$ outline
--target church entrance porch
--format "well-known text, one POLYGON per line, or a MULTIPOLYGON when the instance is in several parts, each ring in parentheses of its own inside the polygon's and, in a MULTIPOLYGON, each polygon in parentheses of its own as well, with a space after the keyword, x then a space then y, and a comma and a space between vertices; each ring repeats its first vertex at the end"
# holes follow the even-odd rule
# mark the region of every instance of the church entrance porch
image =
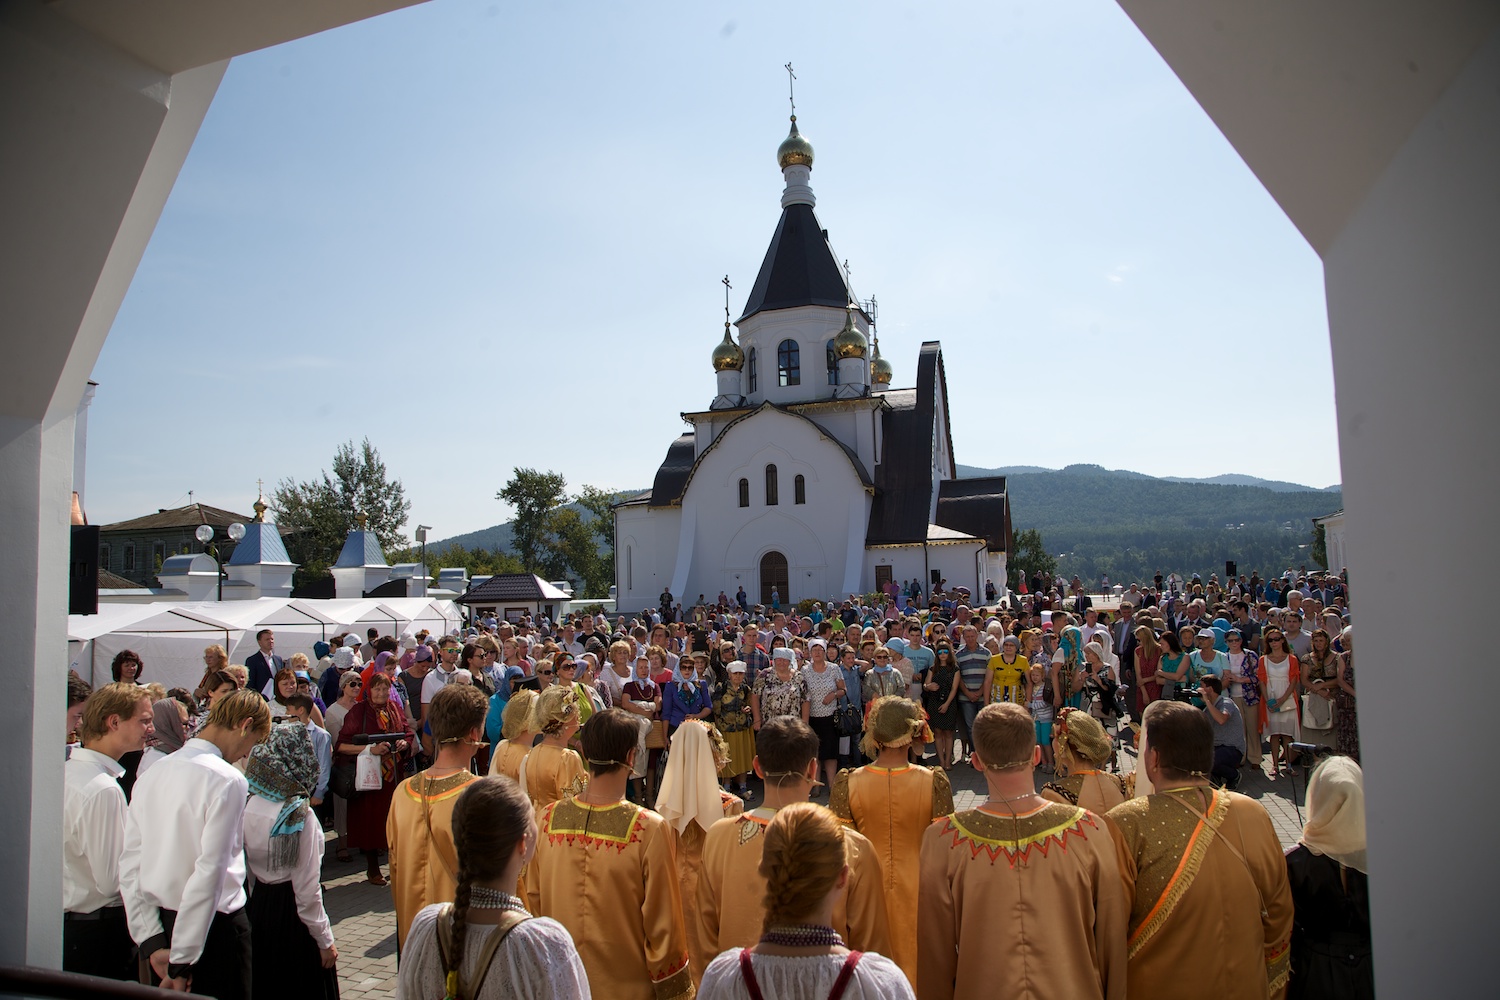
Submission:
POLYGON ((781 605, 786 606, 789 602, 788 584, 789 580, 787 558, 779 551, 772 551, 765 554, 760 560, 760 602, 768 607, 773 603, 771 590, 775 589, 781 605))

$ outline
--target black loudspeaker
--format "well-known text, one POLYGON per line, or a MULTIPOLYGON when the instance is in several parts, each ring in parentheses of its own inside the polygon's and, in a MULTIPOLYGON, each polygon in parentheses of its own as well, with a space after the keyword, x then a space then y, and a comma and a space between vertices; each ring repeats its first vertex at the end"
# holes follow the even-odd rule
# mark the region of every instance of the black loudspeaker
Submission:
POLYGON ((69 567, 69 614, 98 614, 98 594, 100 531, 99 526, 71 526, 71 549, 69 567))
POLYGON ((1227 580, 1234 580, 1237 576, 1237 562, 1230 560, 1225 562, 1227 580))

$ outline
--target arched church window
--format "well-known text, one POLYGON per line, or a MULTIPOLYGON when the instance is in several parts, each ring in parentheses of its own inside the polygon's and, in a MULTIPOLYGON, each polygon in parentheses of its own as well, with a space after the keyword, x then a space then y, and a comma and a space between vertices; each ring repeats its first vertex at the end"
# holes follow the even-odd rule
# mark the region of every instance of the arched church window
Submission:
POLYGON ((757 351, 752 347, 748 352, 746 369, 747 373, 747 393, 752 394, 756 392, 758 384, 757 361, 757 351))
POLYGON ((798 343, 792 339, 786 339, 781 342, 778 348, 778 377, 780 386, 795 386, 800 385, 800 352, 798 343))
POLYGON ((794 504, 802 505, 806 503, 805 477, 801 474, 795 476, 794 483, 794 504))
POLYGON ((836 353, 835 352, 835 341, 831 337, 826 344, 827 383, 831 386, 839 385, 836 353))
POLYGON ((765 481, 766 505, 778 505, 778 478, 777 467, 773 464, 768 464, 765 470, 765 481))
POLYGON ((747 478, 740 478, 738 484, 738 506, 742 508, 747 508, 750 504, 749 482, 747 478))

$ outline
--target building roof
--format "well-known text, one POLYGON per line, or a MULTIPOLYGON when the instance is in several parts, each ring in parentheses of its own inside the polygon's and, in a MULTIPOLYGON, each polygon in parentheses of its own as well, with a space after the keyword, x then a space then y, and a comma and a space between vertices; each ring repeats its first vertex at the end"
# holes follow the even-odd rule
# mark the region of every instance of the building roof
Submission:
POLYGON ((199 503, 194 503, 183 507, 170 509, 159 509, 157 513, 102 526, 103 532, 157 530, 173 528, 194 528, 205 523, 218 528, 223 528, 234 522, 247 524, 252 521, 252 517, 199 503))
POLYGON ((679 436, 672 444, 654 479, 650 502, 650 506, 670 506, 680 501, 696 460, 695 431, 689 431, 679 436))
POLYGON ((1013 531, 1004 475, 969 479, 945 480, 940 483, 936 517, 937 524, 985 539, 989 552, 1012 551, 1013 531))
POLYGON ((142 589, 142 585, 102 568, 99 571, 97 585, 100 590, 142 589))
POLYGON ((291 561, 277 527, 271 523, 255 521, 245 525, 246 533, 243 539, 237 543, 231 556, 225 563, 232 566, 266 564, 292 565, 291 561))
POLYGON ((785 206, 743 313, 737 324, 760 312, 811 305, 829 306, 844 309, 850 301, 859 302, 811 206, 798 203, 785 206))
POLYGON ((334 568, 349 568, 365 566, 383 566, 388 565, 376 533, 368 530, 358 528, 350 532, 340 553, 334 564, 334 568))
MULTIPOLYGON (((875 492, 866 539, 867 544, 920 543, 926 539, 932 505, 932 482, 933 434, 940 397, 946 409, 946 383, 939 342, 925 342, 919 354, 916 389, 888 391, 882 394, 890 408, 884 412, 882 458, 874 477, 875 492)), ((952 456, 951 429, 947 441, 947 453, 952 456)), ((950 464, 945 476, 951 478, 957 470, 950 464)), ((947 412, 942 413, 943 423, 947 428, 947 412)))
POLYGON ((534 574, 510 573, 494 575, 470 587, 466 592, 455 599, 456 603, 473 604, 516 602, 528 603, 570 601, 570 596, 534 574))

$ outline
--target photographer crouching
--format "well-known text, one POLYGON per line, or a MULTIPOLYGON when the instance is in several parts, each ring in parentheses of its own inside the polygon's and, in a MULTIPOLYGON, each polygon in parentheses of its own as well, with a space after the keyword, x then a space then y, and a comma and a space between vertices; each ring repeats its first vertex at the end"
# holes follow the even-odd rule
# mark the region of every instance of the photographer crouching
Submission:
POLYGON ((1204 706, 1202 710, 1209 719, 1214 735, 1212 781, 1233 791, 1237 789, 1241 778, 1239 767, 1245 756, 1245 737, 1241 714, 1231 697, 1224 693, 1222 679, 1216 675, 1208 674, 1200 679, 1198 691, 1204 706))

